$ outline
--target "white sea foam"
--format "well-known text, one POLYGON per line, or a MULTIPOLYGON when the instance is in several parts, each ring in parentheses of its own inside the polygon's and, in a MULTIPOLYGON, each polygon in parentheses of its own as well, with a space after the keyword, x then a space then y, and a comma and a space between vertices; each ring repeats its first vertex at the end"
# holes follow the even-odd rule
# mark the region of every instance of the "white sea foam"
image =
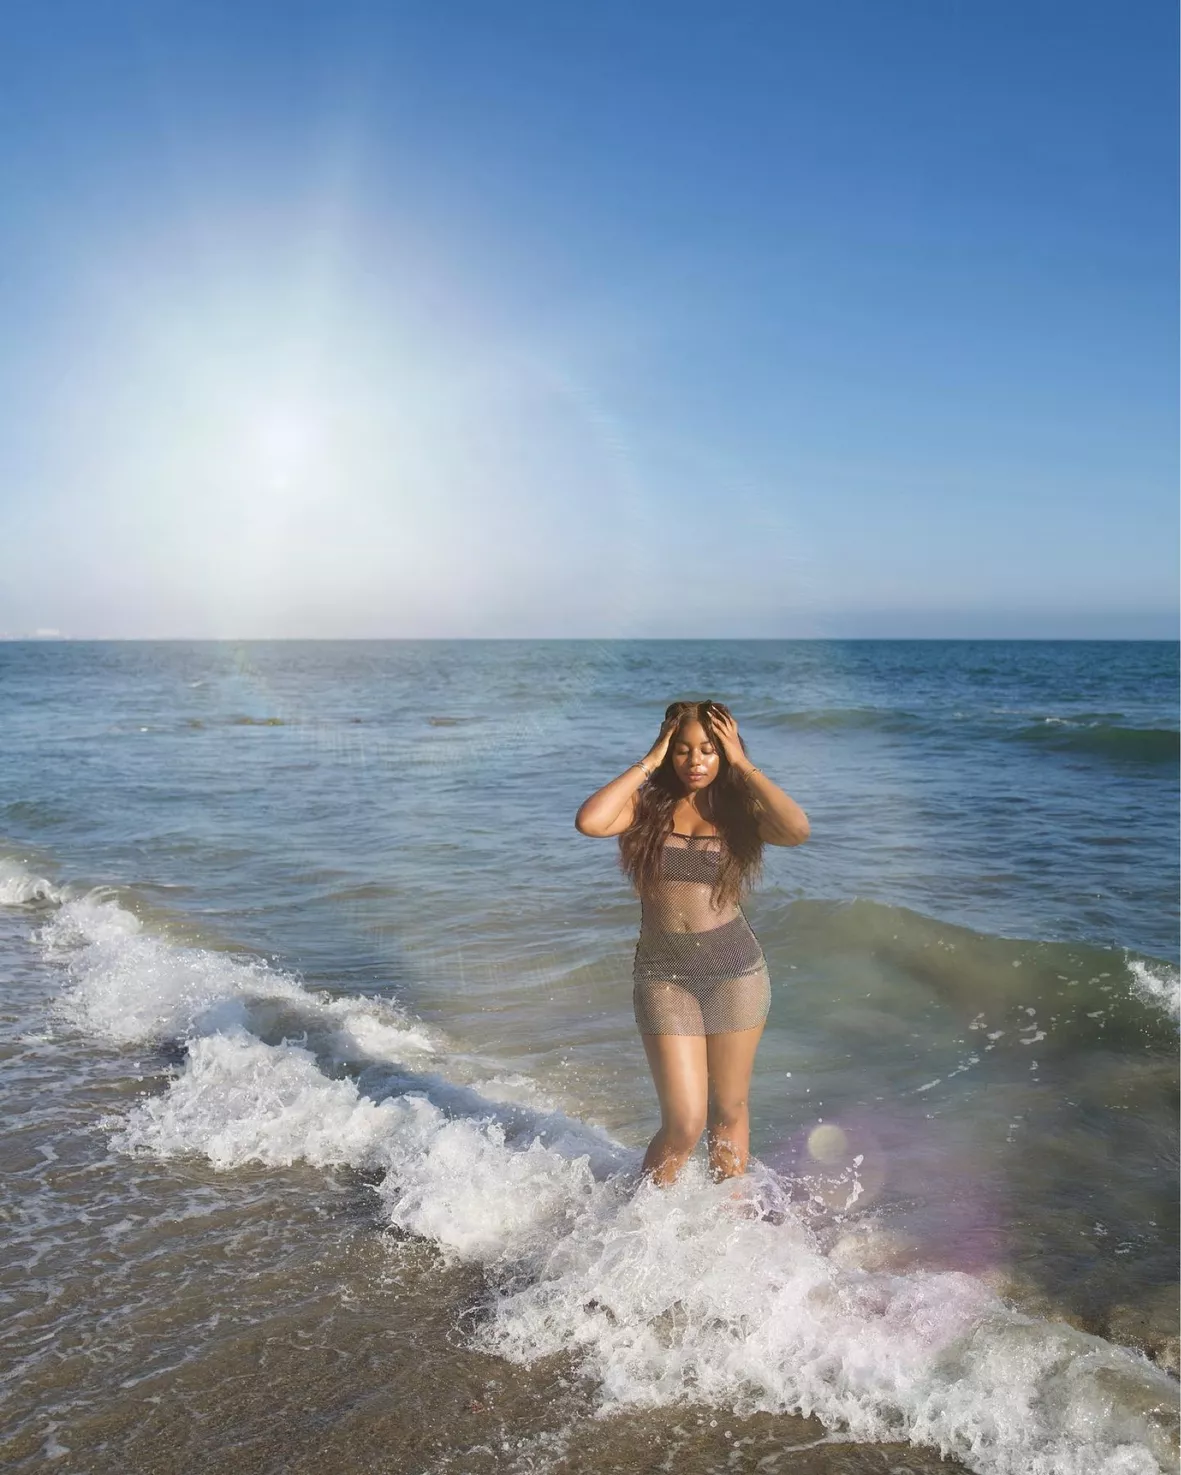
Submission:
POLYGON ((982 1282, 964 1274, 874 1273, 827 1259, 797 1219, 777 1223, 734 1216, 727 1190, 691 1173, 671 1191, 644 1189, 620 1208, 601 1195, 521 1287, 499 1298, 494 1319, 480 1334, 483 1348, 525 1363, 574 1346, 586 1371, 599 1378, 608 1406, 648 1406, 688 1400, 752 1412, 812 1414, 862 1440, 909 1439, 955 1453, 975 1470, 1020 1475, 1092 1475, 1096 1472, 1153 1472, 1169 1458, 1169 1442, 1150 1410, 1175 1403, 1175 1386, 1140 1359, 1063 1325, 1049 1325, 1012 1313, 982 1282))
POLYGON ((293 979, 261 962, 210 949, 182 946, 146 931, 138 918, 108 893, 95 891, 64 903, 39 934, 45 953, 66 963, 71 982, 59 1003, 59 1012, 82 1030, 113 1041, 183 1040, 246 1028, 260 1035, 288 1025, 292 1034, 313 1029, 327 1054, 341 1061, 395 1060, 432 1053, 435 1047, 428 1030, 385 1001, 360 998, 331 998, 310 992, 293 979))
POLYGON ((126 1151, 148 1150, 163 1157, 199 1151, 218 1169, 231 1169, 251 1162, 280 1167, 302 1160, 317 1166, 351 1165, 361 1168, 375 1165, 380 1145, 388 1138, 392 1102, 376 1103, 360 1094, 352 1081, 326 1078, 311 1052, 294 1044, 267 1045, 239 1026, 190 1041, 184 1069, 167 1092, 140 1103, 122 1124, 111 1118, 105 1124, 114 1128, 112 1144, 126 1151))
POLYGON ((49 880, 28 870, 22 863, 12 858, 0 857, 0 906, 24 906, 39 902, 49 902, 56 903, 62 901, 62 892, 49 880))
POLYGON ((1181 1021, 1181 973, 1165 964, 1150 964, 1140 959, 1131 959, 1128 966, 1133 978, 1132 991, 1141 1001, 1157 1007, 1174 1019, 1181 1021))
POLYGON ((79 1027, 118 1041, 184 1039, 185 1063, 167 1089, 108 1122, 115 1148, 163 1156, 200 1153, 219 1169, 304 1162, 372 1171, 382 1220, 434 1243, 444 1255, 483 1264, 495 1296, 490 1317, 474 1336, 480 1349, 526 1364, 563 1351, 599 1382, 603 1409, 694 1402, 733 1410, 810 1413, 859 1440, 909 1439, 947 1450, 984 1475, 1154 1475, 1172 1459, 1166 1420, 1176 1401, 1175 1385, 1143 1358, 1078 1331, 1015 1314, 982 1281, 962 1273, 893 1272, 852 1251, 829 1257, 774 1175, 757 1171, 739 1187, 713 1184, 691 1167, 669 1191, 638 1184, 638 1155, 499 1074, 486 1095, 448 1078, 445 1042, 379 1000, 323 999, 265 964, 175 944, 151 934, 109 894, 68 901, 42 933, 43 945, 70 970, 63 1009, 79 1027), (338 1073, 342 1063, 361 1066, 360 1080, 338 1073), (749 1217, 756 1200, 775 1214, 749 1217))

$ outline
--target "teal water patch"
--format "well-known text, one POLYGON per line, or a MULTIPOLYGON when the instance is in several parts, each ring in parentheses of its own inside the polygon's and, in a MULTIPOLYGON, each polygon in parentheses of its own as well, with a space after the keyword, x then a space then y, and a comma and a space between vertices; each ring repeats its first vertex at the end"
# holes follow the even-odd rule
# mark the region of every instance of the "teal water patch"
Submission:
POLYGON ((1058 718, 1047 718, 1037 724, 1024 727, 1012 735, 1012 740, 1036 744, 1050 751, 1098 756, 1116 762, 1176 765, 1181 755, 1181 734, 1176 729, 1163 727, 1141 728, 1102 723, 1085 723, 1058 718))

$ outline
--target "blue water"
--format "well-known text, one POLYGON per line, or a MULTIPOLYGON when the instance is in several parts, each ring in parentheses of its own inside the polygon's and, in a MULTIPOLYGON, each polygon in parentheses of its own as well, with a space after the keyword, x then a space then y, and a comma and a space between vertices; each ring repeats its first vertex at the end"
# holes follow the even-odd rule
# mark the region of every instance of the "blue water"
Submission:
POLYGON ((0 711, 9 779, 0 821, 10 842, 48 846, 66 867, 96 879, 181 886, 202 912, 225 916, 231 934, 315 967, 386 965, 349 926, 309 926, 306 908, 347 882, 415 888, 436 922, 467 929, 482 909, 518 896, 574 916, 610 888, 610 866, 569 836, 570 817, 584 795, 649 746, 668 697, 709 693, 734 706, 752 752, 808 809, 818 843, 768 859, 771 894, 880 901, 1007 936, 1081 940, 1177 960, 1177 646, 1164 642, 906 642, 497 643, 69 644, 0 646, 0 711))
MULTIPOLYGON (((1018 1311, 1151 1354, 1166 1368, 1175 1357, 1175 1009, 1178 951, 1178 645, 1170 642, 704 642, 0 643, 0 850, 11 908, 0 956, 22 985, 13 1038, 35 1039, 37 1092, 55 1071, 77 1091, 30 1141, 31 1187, 66 1256, 88 1253, 76 1222, 80 1188, 51 1181, 43 1151, 88 1115, 131 1161, 206 1163, 209 1190, 270 1162, 259 1204, 303 1161, 330 1179, 346 1168, 380 1177, 387 1221, 493 1274, 478 1234, 428 1171, 430 1151, 373 1166, 372 1149, 259 1149, 264 1098, 241 1105, 240 1061, 280 1082, 304 1064, 273 1053, 299 1035, 318 1063, 302 1091, 347 1082, 375 1102, 424 1099, 455 1124, 512 1099, 508 1139, 554 1111, 588 1152, 597 1183, 621 1183, 657 1119, 630 1011, 630 956, 639 914, 607 843, 578 837, 571 822, 580 801, 650 747, 668 700, 710 695, 733 708, 752 757, 808 811, 813 837, 801 848, 771 851, 749 914, 771 963, 774 1003, 752 1082, 753 1150, 778 1182, 797 1185, 797 1210, 826 1263, 857 1263, 866 1273, 963 1275, 1018 1311), (305 991, 320 991, 348 1019, 360 1046, 325 1045, 305 991), (390 1075, 372 1032, 390 1029, 411 1053, 430 1037, 430 1070, 407 1055, 390 1075), (818 1123, 838 1126, 844 1151, 819 1164, 807 1146, 818 1123), (275 982, 275 1003, 255 1003, 250 971, 275 982), (207 1090, 187 1096, 206 1051, 207 1090)), ((654 1373, 601 1339, 587 1377, 655 1408, 654 1373)), ((521 1364, 587 1342, 576 1316, 554 1347, 542 1323, 521 1320, 494 1351, 521 1364)), ((469 1214, 500 1225, 497 1255, 525 1253, 499 1188, 504 1162, 480 1188, 469 1214)), ((761 1410, 789 1412, 788 1374, 769 1362, 761 1410)), ((979 1470, 1007 1467, 957 1435, 946 1446, 979 1470)), ((884 1437, 879 1405, 866 1393, 867 1440, 884 1437)), ((23 1427, 32 1459, 46 1446, 31 1410, 23 1427)), ((111 1201, 124 1214, 135 1195, 116 1175, 111 1201)), ((1109 1468, 1076 1440, 1079 1471, 1109 1468)), ((147 1250, 122 1267, 125 1281, 147 1273, 147 1250)), ((1013 1468, 1036 1468, 1014 1432, 1013 1468)), ((307 1246, 310 1226, 292 1221, 289 1244, 307 1246)), ((835 1406, 824 1428, 849 1426, 849 1409, 835 1406)), ((617 1322, 647 1314, 621 1302, 617 1322)))

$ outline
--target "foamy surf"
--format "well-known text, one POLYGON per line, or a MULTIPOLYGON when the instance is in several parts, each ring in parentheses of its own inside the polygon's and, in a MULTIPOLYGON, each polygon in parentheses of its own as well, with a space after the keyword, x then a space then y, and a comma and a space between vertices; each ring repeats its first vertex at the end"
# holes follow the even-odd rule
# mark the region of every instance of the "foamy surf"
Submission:
POLYGON ((600 1380, 604 1409, 682 1402, 706 1403, 744 1416, 758 1412, 811 1415, 861 1441, 911 1440, 956 1455, 974 1470, 1019 1475, 1088 1475, 1100 1471, 1155 1471, 1173 1456, 1168 1420, 1177 1392, 1170 1380, 1142 1360, 1095 1337, 1016 1314, 978 1280, 965 1274, 876 1273, 834 1265, 796 1219, 776 1223, 734 1215, 727 1190, 691 1174, 669 1194, 645 1189, 617 1210, 611 1203, 591 1205, 561 1244, 535 1263, 523 1287, 499 1297, 479 1343, 487 1349, 526 1363, 576 1346, 583 1370, 600 1380))
POLYGON ((1130 959, 1128 964, 1132 979, 1132 991, 1143 1002, 1156 1007, 1176 1021, 1181 1023, 1181 973, 1163 964, 1152 965, 1142 959, 1130 959))
POLYGON ((746 1412, 810 1413, 859 1441, 909 1440, 948 1452, 989 1475, 1145 1475, 1170 1466, 1176 1385, 1142 1357, 1075 1330, 1014 1313, 985 1283, 967 1274, 872 1271, 853 1254, 828 1255, 791 1200, 790 1185, 763 1170, 740 1187, 764 1217, 748 1217, 732 1185, 714 1185, 693 1169, 669 1192, 637 1185, 638 1154, 488 1068, 488 1091, 454 1078, 446 1040, 381 999, 328 999, 263 963, 177 943, 153 934, 110 893, 64 899, 41 933, 42 947, 69 972, 60 1013, 76 1029, 118 1043, 184 1041, 185 1062, 165 1091, 106 1123, 117 1150, 166 1158, 197 1153, 225 1172, 249 1164, 348 1167, 373 1175, 382 1220, 486 1271, 489 1314, 471 1337, 478 1348, 526 1365, 562 1352, 598 1383, 602 1411, 690 1403, 746 1412))
POLYGON ((435 1046, 426 1028, 381 1000, 334 999, 305 989, 295 980, 261 962, 210 949, 181 946, 146 930, 141 920, 108 892, 97 890, 64 903, 38 933, 44 953, 65 963, 71 982, 59 1001, 58 1014, 82 1031, 116 1042, 187 1041, 240 1028, 261 1035, 285 1026, 325 1036, 325 1047, 343 1062, 433 1053, 435 1046))
POLYGON ((50 880, 27 869, 23 862, 11 857, 0 856, 0 905, 17 907, 40 903, 61 903, 64 894, 50 880))

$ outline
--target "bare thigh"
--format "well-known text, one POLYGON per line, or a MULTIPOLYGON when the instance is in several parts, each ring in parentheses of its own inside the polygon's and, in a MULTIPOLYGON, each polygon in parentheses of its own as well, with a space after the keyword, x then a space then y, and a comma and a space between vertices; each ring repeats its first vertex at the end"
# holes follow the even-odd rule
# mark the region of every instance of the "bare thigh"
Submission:
POLYGON ((756 1027, 705 1036, 706 1058, 711 1120, 724 1120, 746 1107, 755 1055, 764 1027, 760 1022, 756 1027))
POLYGON ((661 1108, 662 1127, 679 1135, 698 1137, 705 1128, 708 1100, 707 1038, 703 1035, 645 1034, 642 1038, 661 1108))

